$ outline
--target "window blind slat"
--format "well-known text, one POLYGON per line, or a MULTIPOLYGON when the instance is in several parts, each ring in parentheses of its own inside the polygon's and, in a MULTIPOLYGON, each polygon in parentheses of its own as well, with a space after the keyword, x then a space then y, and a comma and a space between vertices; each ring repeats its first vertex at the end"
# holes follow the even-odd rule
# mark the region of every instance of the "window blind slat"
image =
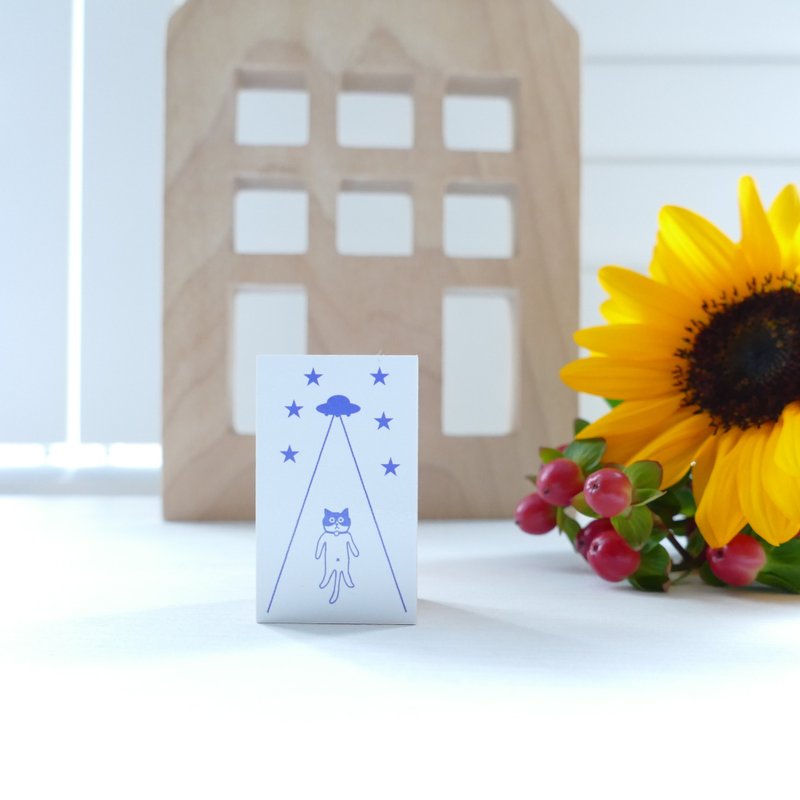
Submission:
POLYGON ((553 0, 581 33, 584 58, 615 58, 633 55, 639 57, 686 56, 698 58, 739 56, 743 57, 798 58, 798 32, 800 28, 800 3, 794 0, 645 0, 553 0))
POLYGON ((86 0, 86 47, 83 296, 82 394, 82 439, 95 442, 148 442, 160 440, 160 404, 161 342, 160 329, 164 86, 166 26, 175 0, 86 0))
POLYGON ((66 431, 66 307, 70 49, 71 24, 70 3, 47 0, 5 0, 0 25, 0 239, 0 442, 43 442, 64 440, 66 431))

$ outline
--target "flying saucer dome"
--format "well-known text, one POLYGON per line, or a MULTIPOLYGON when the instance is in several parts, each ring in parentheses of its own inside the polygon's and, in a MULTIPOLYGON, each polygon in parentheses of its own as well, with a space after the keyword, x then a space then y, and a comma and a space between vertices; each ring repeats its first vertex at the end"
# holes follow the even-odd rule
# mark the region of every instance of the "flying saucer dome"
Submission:
POLYGON ((336 417, 349 416, 360 411, 360 406, 352 403, 346 396, 340 395, 335 395, 328 398, 326 402, 317 406, 315 410, 327 416, 331 415, 336 417))

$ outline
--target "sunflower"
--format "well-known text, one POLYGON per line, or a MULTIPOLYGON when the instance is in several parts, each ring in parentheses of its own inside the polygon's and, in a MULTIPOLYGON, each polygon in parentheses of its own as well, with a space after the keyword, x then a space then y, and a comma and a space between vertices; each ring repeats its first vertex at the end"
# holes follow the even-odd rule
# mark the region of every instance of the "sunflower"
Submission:
POLYGON ((622 401, 607 414, 583 430, 579 438, 601 437, 607 441, 606 460, 623 464, 641 460, 658 460, 664 468, 662 487, 671 486, 692 469, 692 487, 697 505, 696 522, 707 543, 721 548, 748 524, 767 541, 778 546, 800 531, 800 228, 800 199, 794 185, 785 186, 766 212, 752 178, 744 177, 738 186, 742 239, 735 243, 708 221, 685 208, 662 208, 649 276, 617 266, 603 267, 598 278, 610 297, 600 308, 608 324, 577 331, 574 340, 592 354, 565 365, 560 377, 573 389, 622 401))

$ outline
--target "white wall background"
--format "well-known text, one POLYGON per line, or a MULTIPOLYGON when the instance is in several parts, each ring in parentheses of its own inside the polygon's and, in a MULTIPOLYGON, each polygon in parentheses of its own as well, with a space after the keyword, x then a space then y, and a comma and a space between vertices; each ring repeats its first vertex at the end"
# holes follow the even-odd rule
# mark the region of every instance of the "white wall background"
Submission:
MULTIPOLYGON (((112 443, 156 443, 160 435, 160 324, 164 26, 177 0, 73 0, 85 6, 84 49, 76 62, 70 4, 67 0, 4 0, 0 26, 0 279, 0 442, 6 446, 0 464, 21 463, 28 451, 7 444, 92 443, 101 462, 112 443), (85 70, 80 138, 82 197, 79 220, 79 259, 69 259, 70 179, 70 78, 81 65, 85 70), (69 285, 80 290, 68 303, 69 285)), ((556 0, 582 34, 584 67, 583 121, 582 322, 597 322, 600 296, 594 275, 599 266, 613 262, 644 269, 649 259, 659 206, 669 203, 690 206, 738 236, 735 193, 738 176, 753 173, 766 196, 774 194, 784 183, 800 180, 800 1, 776 0, 556 0)), ((584 412, 595 414, 599 406, 589 402, 584 412)))

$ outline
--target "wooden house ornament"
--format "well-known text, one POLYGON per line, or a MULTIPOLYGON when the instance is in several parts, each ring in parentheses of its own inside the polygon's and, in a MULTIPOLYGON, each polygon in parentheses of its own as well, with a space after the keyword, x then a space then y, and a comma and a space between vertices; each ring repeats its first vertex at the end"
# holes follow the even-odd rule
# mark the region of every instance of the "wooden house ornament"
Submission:
MULTIPOLYGON (((420 359, 420 514, 428 518, 508 517, 528 486, 523 477, 537 467, 537 446, 566 440, 576 411, 576 396, 559 383, 558 369, 575 355, 571 337, 578 315, 579 53, 577 34, 548 0, 190 0, 172 16, 168 37, 164 299, 163 509, 167 519, 253 519, 255 437, 237 433, 232 422, 231 376, 235 298, 240 290, 274 286, 301 288, 307 298, 307 353, 418 354, 420 359), (497 435, 452 435, 443 429, 443 311, 448 297, 505 297, 513 314, 513 408, 508 429, 497 435), (337 241, 337 213, 342 213, 342 195, 352 190, 407 197, 412 241, 409 252, 380 255, 355 253, 337 241), (411 99, 413 126, 408 147, 344 147, 337 138, 337 97, 348 90, 401 93, 411 99), (300 197, 308 235, 288 252, 260 252, 236 242, 236 206, 261 191, 279 189, 300 197), (236 140, 240 93, 272 87, 300 90, 307 96, 308 130, 297 141, 256 144, 236 140), (443 228, 451 199, 499 197, 513 213, 513 248, 476 259, 448 245, 443 228), (503 98, 513 111, 510 146, 484 151, 446 139, 445 112, 451 98, 503 98)), ((472 387, 456 400, 468 404, 497 389, 476 370, 472 387)))

